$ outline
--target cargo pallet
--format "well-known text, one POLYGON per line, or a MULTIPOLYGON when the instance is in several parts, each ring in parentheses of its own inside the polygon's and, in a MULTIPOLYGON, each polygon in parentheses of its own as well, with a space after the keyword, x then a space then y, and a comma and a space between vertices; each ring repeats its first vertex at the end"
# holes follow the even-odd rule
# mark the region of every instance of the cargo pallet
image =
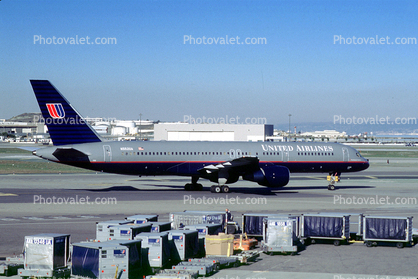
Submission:
POLYGON ((6 276, 10 276, 17 275, 17 270, 24 267, 24 260, 23 255, 19 255, 21 256, 11 257, 7 257, 5 261, 1 262, 0 263, 0 275, 6 276))
POLYGON ((71 274, 71 271, 69 267, 63 267, 65 268, 53 269, 36 269, 38 270, 33 269, 27 270, 29 269, 19 269, 18 271, 18 275, 22 277, 23 279, 30 278, 70 278, 71 274))

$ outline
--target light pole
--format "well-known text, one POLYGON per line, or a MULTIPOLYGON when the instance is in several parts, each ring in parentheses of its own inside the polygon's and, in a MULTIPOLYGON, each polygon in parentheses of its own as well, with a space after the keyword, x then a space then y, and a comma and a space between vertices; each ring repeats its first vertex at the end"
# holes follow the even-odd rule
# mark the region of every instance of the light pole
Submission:
POLYGON ((289 115, 289 131, 288 129, 289 133, 289 140, 290 142, 291 129, 290 124, 291 126, 291 116, 293 115, 289 114, 288 117, 289 115))

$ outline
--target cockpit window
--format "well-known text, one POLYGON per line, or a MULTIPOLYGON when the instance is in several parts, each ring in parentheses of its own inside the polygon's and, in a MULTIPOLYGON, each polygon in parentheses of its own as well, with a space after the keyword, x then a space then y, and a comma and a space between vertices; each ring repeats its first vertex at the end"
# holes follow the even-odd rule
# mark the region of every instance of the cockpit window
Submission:
POLYGON ((357 158, 358 157, 360 157, 362 156, 358 153, 356 153, 357 158))

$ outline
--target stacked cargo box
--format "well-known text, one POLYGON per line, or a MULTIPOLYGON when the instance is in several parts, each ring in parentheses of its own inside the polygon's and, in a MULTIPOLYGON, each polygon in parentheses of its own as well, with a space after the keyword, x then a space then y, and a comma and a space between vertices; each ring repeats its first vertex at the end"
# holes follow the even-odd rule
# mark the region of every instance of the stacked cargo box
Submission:
POLYGON ((116 240, 100 242, 93 242, 77 243, 73 244, 72 263, 72 275, 93 278, 108 278, 129 279, 142 277, 141 240, 129 241, 125 242, 116 240))
POLYGON ((196 257, 199 253, 199 238, 197 230, 168 230, 169 235, 169 239, 171 242, 171 259, 176 262, 181 261, 187 260, 196 257))
POLYGON ((178 212, 170 213, 170 220, 172 223, 172 229, 178 229, 188 225, 203 224, 221 224, 225 228, 226 220, 226 213, 219 211, 186 211, 182 212, 178 212))
POLYGON ((133 240, 138 233, 145 232, 151 232, 152 227, 152 223, 147 223, 139 224, 135 225, 131 223, 125 223, 119 224, 119 221, 106 221, 104 222, 98 222, 96 226, 96 240, 99 241, 122 240, 133 240))

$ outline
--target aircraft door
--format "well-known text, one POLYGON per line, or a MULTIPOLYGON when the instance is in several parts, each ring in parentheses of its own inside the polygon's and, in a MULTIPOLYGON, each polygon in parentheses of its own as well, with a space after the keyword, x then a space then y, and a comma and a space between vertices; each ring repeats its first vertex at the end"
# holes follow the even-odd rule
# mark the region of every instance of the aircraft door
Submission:
POLYGON ((349 158, 349 153, 347 148, 343 147, 342 149, 343 155, 343 160, 344 162, 348 162, 349 158))
POLYGON ((111 147, 109 145, 105 145, 103 146, 104 152, 104 161, 107 162, 111 162, 112 160, 112 156, 111 147))
POLYGON ((285 151, 283 151, 282 154, 282 161, 285 162, 289 161, 289 151, 287 150, 285 151))

